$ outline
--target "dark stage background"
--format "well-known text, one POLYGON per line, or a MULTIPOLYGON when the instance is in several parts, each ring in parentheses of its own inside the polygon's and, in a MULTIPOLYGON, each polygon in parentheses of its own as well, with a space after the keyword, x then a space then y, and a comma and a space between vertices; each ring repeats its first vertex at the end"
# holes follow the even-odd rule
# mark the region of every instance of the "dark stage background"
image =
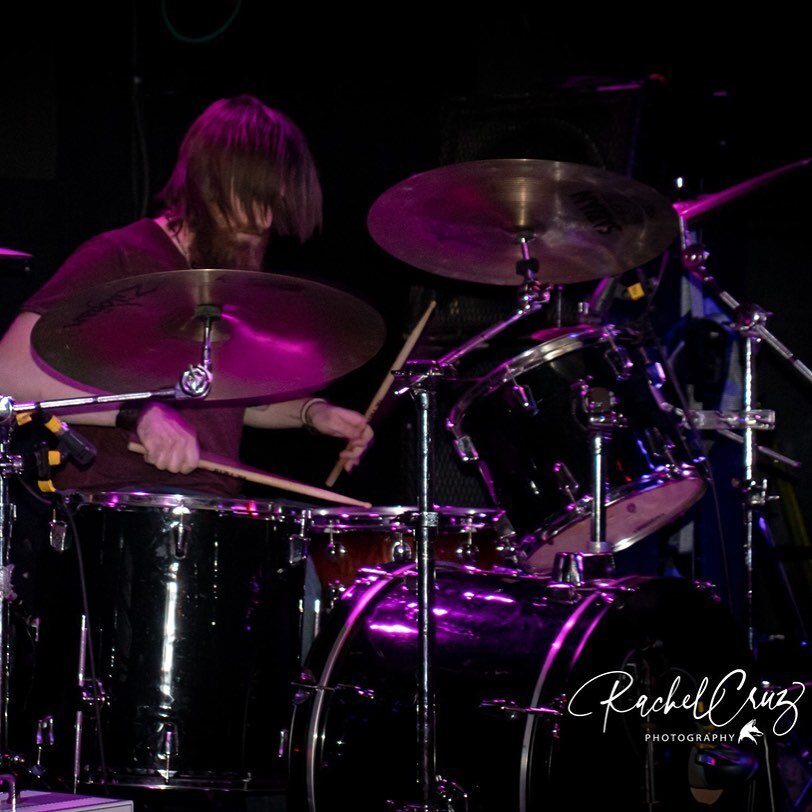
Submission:
MULTIPOLYGON (((408 330, 426 288, 437 289, 446 307, 425 348, 437 351, 476 332, 507 305, 505 291, 480 285, 455 286, 403 265, 380 250, 366 233, 365 216, 379 194, 411 174, 454 161, 484 157, 536 157, 598 164, 633 175, 669 195, 676 175, 686 178, 687 197, 715 191, 810 154, 809 73, 802 34, 776 21, 744 29, 645 16, 620 21, 606 15, 489 12, 488 16, 434 10, 429 15, 400 5, 363 14, 253 1, 147 0, 19 11, 5 23, 0 111, 0 245, 34 253, 33 270, 28 276, 4 269, 1 321, 4 328, 22 301, 86 238, 152 211, 152 197, 168 176, 183 131, 210 101, 248 91, 289 113, 305 130, 317 159, 325 192, 325 227, 320 237, 302 248, 282 242, 271 247, 271 269, 306 274, 340 285, 371 301, 386 318, 390 337, 379 356, 326 394, 363 411, 408 330), (454 302, 472 307, 471 323, 454 331, 454 302)), ((773 184, 707 218, 704 229, 714 274, 740 299, 755 301, 774 312, 772 328, 806 363, 812 363, 812 333, 807 280, 812 261, 809 237, 809 172, 773 184)), ((812 388, 764 350, 760 362, 760 402, 778 411, 778 430, 764 441, 806 465, 800 476, 782 480, 783 505, 774 511, 780 541, 806 547, 812 504, 812 421, 808 419, 812 388)), ((357 473, 339 480, 339 489, 382 505, 412 501, 410 403, 386 403, 378 415, 376 444, 357 473)), ((247 432, 244 450, 245 462, 319 484, 333 464, 336 446, 300 432, 247 432)), ((443 439, 439 495, 447 501, 470 499, 476 486, 456 469, 443 439)), ((677 267, 672 264, 656 301, 663 325, 676 313, 677 267)), ((792 577, 804 593, 803 563, 792 563, 792 577)))

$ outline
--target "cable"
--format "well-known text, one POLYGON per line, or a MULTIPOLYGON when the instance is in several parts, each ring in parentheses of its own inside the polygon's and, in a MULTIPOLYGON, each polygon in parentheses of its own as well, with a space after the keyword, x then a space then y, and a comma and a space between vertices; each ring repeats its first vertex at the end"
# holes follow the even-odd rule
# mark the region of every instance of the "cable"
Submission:
POLYGON ((211 33, 199 36, 190 36, 182 34, 177 30, 169 18, 167 7, 167 0, 161 0, 161 16, 164 23, 169 31, 177 40, 186 44, 207 44, 223 34, 231 27, 239 12, 242 4, 242 0, 236 0, 232 11, 223 24, 216 29, 211 33))

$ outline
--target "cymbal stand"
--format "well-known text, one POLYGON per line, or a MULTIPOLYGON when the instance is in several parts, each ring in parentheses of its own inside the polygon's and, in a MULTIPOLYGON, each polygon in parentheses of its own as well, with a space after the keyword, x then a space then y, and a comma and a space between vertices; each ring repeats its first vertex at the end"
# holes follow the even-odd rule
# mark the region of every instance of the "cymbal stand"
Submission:
POLYGON ((13 566, 10 561, 10 544, 15 508, 10 496, 10 479, 23 472, 23 457, 9 453, 17 415, 24 412, 43 410, 48 411, 83 406, 142 401, 155 398, 173 399, 204 398, 209 393, 213 379, 211 354, 212 324, 219 316, 220 307, 208 305, 197 306, 196 317, 205 323, 200 363, 189 367, 180 376, 177 384, 173 387, 150 391, 23 402, 16 402, 10 397, 0 394, 0 761, 20 765, 20 758, 9 753, 9 724, 11 659, 10 622, 10 602, 14 596, 11 579, 13 566))
POLYGON ((498 322, 449 352, 436 362, 443 366, 452 366, 470 352, 501 333, 509 327, 528 316, 538 312, 550 301, 551 286, 540 283, 537 278, 539 268, 537 260, 530 257, 528 244, 533 235, 522 233, 517 239, 523 258, 516 263, 516 273, 522 277, 523 281, 519 288, 517 310, 506 319, 498 322))
MULTIPOLYGON (((760 410, 755 407, 756 385, 756 355, 762 341, 793 367, 807 382, 812 383, 812 371, 767 329, 767 320, 771 314, 756 304, 741 304, 727 291, 721 288, 705 266, 708 254, 681 220, 682 260, 685 271, 730 312, 734 319, 733 325, 743 340, 744 379, 741 412, 694 412, 702 429, 740 429, 743 434, 743 481, 741 489, 743 503, 746 625, 749 648, 755 653, 756 645, 753 610, 753 550, 754 532, 757 525, 770 537, 765 509, 768 502, 775 501, 778 497, 768 495, 767 479, 756 480, 755 460, 757 452, 756 431, 774 430, 775 414, 773 410, 760 410)), ((805 636, 805 625, 793 597, 783 566, 779 565, 780 573, 784 582, 801 630, 805 636)))
POLYGON ((393 802, 398 812, 452 812, 452 795, 465 799, 464 789, 438 778, 436 761, 436 713, 433 666, 436 631, 434 610, 436 577, 435 564, 435 547, 439 517, 434 501, 434 452, 433 433, 436 411, 436 394, 438 383, 455 375, 454 364, 474 349, 531 313, 538 312, 549 299, 549 285, 542 291, 536 280, 538 262, 530 257, 527 245, 530 236, 520 235, 518 239, 523 256, 516 264, 516 270, 524 279, 519 291, 519 308, 507 319, 494 325, 437 360, 409 360, 403 368, 393 373, 404 382, 394 393, 399 396, 410 393, 417 407, 418 441, 416 557, 418 590, 417 748, 418 802, 393 802))

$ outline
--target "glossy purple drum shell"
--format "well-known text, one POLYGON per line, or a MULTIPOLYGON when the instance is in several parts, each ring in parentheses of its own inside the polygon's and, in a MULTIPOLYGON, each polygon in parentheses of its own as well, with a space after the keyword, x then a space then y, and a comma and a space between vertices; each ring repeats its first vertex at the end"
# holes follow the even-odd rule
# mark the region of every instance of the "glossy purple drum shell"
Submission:
MULTIPOLYGON (((506 713, 481 707, 483 702, 562 710, 569 695, 587 679, 615 668, 649 668, 657 681, 674 674, 720 676, 748 658, 745 643, 726 611, 708 589, 680 579, 626 578, 579 592, 569 587, 554 587, 542 576, 471 569, 448 564, 438 566, 436 602, 437 643, 435 664, 438 773, 467 792, 470 812, 590 809, 638 809, 643 771, 642 724, 640 718, 613 718, 604 735, 600 712, 591 718, 506 713)), ((305 686, 300 689, 292 728, 291 793, 296 812, 336 812, 350 808, 364 812, 384 809, 386 800, 416 801, 416 579, 410 567, 360 578, 347 592, 325 624, 306 664, 305 686)), ((662 808, 688 809, 687 750, 683 747, 674 757, 665 757, 657 776, 665 796, 686 805, 662 808)), ((683 727, 689 721, 675 714, 668 723, 683 727)))

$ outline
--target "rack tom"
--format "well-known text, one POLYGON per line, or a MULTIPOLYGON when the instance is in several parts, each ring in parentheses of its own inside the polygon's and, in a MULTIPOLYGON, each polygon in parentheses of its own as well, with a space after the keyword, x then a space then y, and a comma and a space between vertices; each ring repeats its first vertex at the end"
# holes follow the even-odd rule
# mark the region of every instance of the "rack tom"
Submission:
POLYGON ((672 404, 675 399, 661 365, 633 335, 608 327, 578 326, 545 330, 540 344, 497 367, 472 386, 452 408, 447 421, 461 459, 476 462, 493 502, 504 509, 515 528, 528 565, 539 570, 551 566, 556 552, 586 550, 591 533, 591 449, 586 419, 578 400, 581 386, 602 387, 613 393, 626 425, 613 430, 607 452, 608 495, 606 509, 606 538, 615 551, 629 546, 678 517, 701 497, 706 487, 700 469, 703 454, 685 436, 672 404))

